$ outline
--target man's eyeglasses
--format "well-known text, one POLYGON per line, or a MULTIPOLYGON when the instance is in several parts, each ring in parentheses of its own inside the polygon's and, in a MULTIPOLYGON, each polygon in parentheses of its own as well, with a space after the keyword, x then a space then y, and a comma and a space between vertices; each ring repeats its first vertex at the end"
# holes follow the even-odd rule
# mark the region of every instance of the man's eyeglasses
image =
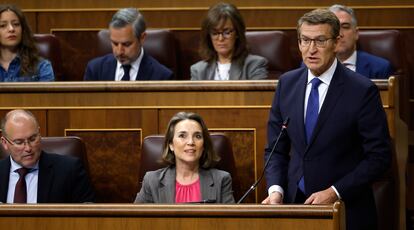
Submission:
POLYGON ((212 39, 219 39, 219 37, 221 34, 223 38, 226 39, 230 38, 232 34, 235 31, 232 29, 227 29, 229 30, 225 30, 221 32, 216 31, 210 32, 210 37, 211 35, 212 39))
POLYGON ((39 142, 40 138, 40 133, 35 133, 37 134, 34 134, 28 138, 26 139, 19 139, 11 140, 9 139, 5 136, 3 136, 5 140, 15 147, 16 148, 20 150, 24 149, 26 145, 26 144, 31 146, 39 142))
POLYGON ((306 37, 302 37, 297 40, 299 40, 299 44, 303 46, 310 46, 313 41, 315 45, 316 45, 316 47, 322 48, 326 47, 328 41, 335 38, 321 38, 311 39, 306 37))

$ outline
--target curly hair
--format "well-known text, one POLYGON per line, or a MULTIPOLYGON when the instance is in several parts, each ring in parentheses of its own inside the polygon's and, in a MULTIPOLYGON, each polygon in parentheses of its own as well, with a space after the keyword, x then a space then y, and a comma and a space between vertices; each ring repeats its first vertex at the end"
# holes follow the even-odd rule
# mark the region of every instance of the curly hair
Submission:
POLYGON ((20 75, 22 76, 31 74, 35 74, 37 69, 37 65, 40 60, 39 53, 34 41, 33 34, 29 26, 25 17, 20 9, 13 5, 8 4, 0 5, 0 15, 6 11, 10 11, 16 14, 18 18, 22 28, 22 33, 21 40, 17 48, 17 51, 19 55, 21 62, 20 75))

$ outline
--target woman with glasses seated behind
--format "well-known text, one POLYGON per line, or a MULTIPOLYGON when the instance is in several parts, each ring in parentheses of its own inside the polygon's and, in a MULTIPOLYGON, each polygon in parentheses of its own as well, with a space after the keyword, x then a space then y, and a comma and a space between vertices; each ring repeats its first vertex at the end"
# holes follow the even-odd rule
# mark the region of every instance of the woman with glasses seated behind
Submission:
POLYGON ((0 81, 6 82, 29 81, 54 81, 54 75, 52 67, 49 61, 39 57, 37 48, 34 41, 33 35, 25 18, 20 9, 12 5, 0 5, 0 81))
POLYGON ((235 203, 232 188, 232 180, 230 174, 224 171, 212 168, 212 165, 219 160, 219 156, 214 152, 212 142, 205 123, 199 115, 194 113, 180 112, 173 116, 168 125, 165 137, 162 160, 170 166, 154 171, 150 171, 145 174, 140 192, 136 196, 135 203, 185 203, 189 202, 230 203, 235 203))
POLYGON ((241 15, 234 5, 226 3, 218 3, 210 8, 202 24, 201 32, 200 55, 204 60, 198 62, 191 66, 191 80, 254 80, 267 78, 267 60, 263 57, 249 54, 248 52, 245 34, 245 24, 241 15))

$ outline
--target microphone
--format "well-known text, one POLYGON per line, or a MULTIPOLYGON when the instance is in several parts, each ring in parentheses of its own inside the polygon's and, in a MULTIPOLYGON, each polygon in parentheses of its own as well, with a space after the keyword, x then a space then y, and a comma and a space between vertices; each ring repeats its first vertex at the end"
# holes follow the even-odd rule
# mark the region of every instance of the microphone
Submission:
POLYGON ((196 201, 192 202, 187 202, 185 203, 198 204, 203 204, 212 203, 216 203, 216 200, 212 199, 207 199, 205 200, 196 201))
POLYGON ((238 200, 237 204, 240 204, 251 192, 255 190, 257 186, 262 179, 264 175, 266 169, 279 141, 280 138, 284 132, 287 128, 290 118, 288 117, 287 116, 282 125, 281 130, 272 149, 266 162, 264 166, 263 170, 259 179, 254 183, 253 184, 242 197, 238 200))

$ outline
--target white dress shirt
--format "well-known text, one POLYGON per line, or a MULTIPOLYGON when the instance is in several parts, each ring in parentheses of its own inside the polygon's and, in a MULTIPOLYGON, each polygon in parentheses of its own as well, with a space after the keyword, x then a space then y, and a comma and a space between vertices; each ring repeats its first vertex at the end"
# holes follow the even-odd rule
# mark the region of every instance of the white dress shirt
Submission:
MULTIPOLYGON (((144 51, 142 47, 141 46, 141 51, 139 56, 136 60, 131 63, 131 67, 129 75, 130 77, 130 81, 135 81, 139 70, 140 64, 142 60, 144 53, 144 51)), ((121 81, 121 80, 124 75, 124 70, 121 63, 118 60, 115 74, 115 81, 121 81)))
POLYGON ((228 63, 222 64, 218 62, 217 61, 217 66, 215 72, 214 80, 229 80, 229 72, 231 67, 231 63, 228 63))
POLYGON ((356 70, 357 53, 356 49, 351 56, 342 63, 344 66, 351 70, 355 72, 356 70))
MULTIPOLYGON (((27 203, 37 203, 38 180, 38 171, 39 173, 38 161, 33 168, 29 171, 25 178, 26 182, 27 192, 27 203)), ((13 203, 14 201, 15 186, 20 177, 18 173, 14 171, 20 168, 22 168, 22 166, 17 163, 13 160, 11 156, 10 155, 10 160, 11 164, 9 176, 9 183, 7 197, 7 203, 13 203)))

